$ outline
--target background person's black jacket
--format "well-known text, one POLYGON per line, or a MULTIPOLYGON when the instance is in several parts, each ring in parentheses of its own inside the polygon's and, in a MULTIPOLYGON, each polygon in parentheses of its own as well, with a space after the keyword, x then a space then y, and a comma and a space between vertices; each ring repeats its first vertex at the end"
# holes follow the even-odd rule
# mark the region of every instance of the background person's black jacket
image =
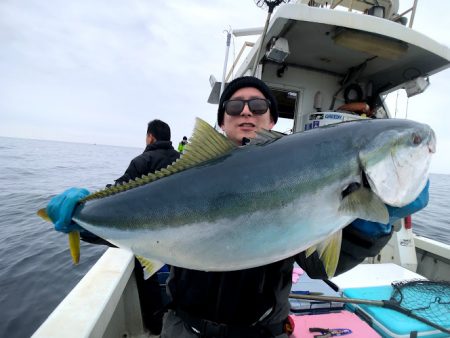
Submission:
MULTIPOLYGON (((171 141, 156 141, 154 144, 147 145, 143 153, 132 160, 124 174, 119 178, 115 180, 115 184, 127 183, 130 179, 134 179, 166 167, 176 161, 181 155, 173 147, 171 141)), ((86 242, 97 244, 102 244, 110 246, 115 246, 95 235, 85 230, 80 232, 81 239, 86 242)))
POLYGON ((127 182, 131 179, 134 179, 148 173, 152 173, 171 164, 181 156, 173 147, 171 141, 156 141, 155 143, 148 145, 142 154, 134 158, 125 172, 123 176, 115 180, 116 184, 120 183, 127 182))

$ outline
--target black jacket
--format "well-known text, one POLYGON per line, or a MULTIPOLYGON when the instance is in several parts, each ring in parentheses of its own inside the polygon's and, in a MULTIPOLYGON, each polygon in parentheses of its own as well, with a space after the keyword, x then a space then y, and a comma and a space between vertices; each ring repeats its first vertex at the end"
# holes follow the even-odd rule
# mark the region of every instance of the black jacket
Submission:
POLYGON ((120 183, 127 182, 131 179, 134 179, 148 173, 152 173, 171 164, 181 156, 173 147, 171 141, 156 141, 155 143, 148 145, 142 154, 134 158, 125 172, 123 176, 115 180, 116 184, 120 183))
MULTIPOLYGON (((227 272, 205 272, 173 267, 168 282, 168 288, 173 304, 174 309, 185 312, 194 317, 231 325, 246 326, 259 321, 268 310, 270 314, 263 319, 262 323, 272 324, 284 321, 288 316, 290 307, 288 297, 292 284, 292 275, 294 260, 306 271, 311 278, 327 279, 327 274, 316 252, 308 257, 303 252, 292 257, 261 267, 243 270, 227 272)), ((344 229, 341 253, 337 270, 337 274, 344 272, 359 264, 367 257, 375 257, 390 238, 391 234, 376 239, 364 237, 349 226, 344 229)))

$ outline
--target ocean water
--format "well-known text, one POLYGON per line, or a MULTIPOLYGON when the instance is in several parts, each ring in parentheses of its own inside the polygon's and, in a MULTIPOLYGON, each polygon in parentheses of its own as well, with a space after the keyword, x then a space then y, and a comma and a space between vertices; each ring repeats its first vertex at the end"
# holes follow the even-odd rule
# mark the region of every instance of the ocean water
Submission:
MULTIPOLYGON (((78 282, 104 252, 106 247, 82 243, 80 264, 76 266, 72 265, 67 242, 67 236, 54 231, 52 225, 43 221, 36 215, 36 211, 45 206, 51 197, 71 186, 85 187, 91 191, 100 189, 122 175, 132 158, 140 153, 144 149, 35 140, 30 140, 0 137, 0 319, 0 337, 29 337, 78 282)), ((418 234, 450 244, 448 229, 450 225, 450 211, 448 204, 450 197, 450 175, 435 175, 431 175, 430 201, 428 207, 413 216, 414 230, 418 234)))
POLYGON ((132 158, 141 153, 143 149, 46 141, 17 139, 0 137, 0 319, 0 337, 29 337, 87 272, 107 248, 107 247, 82 243, 80 265, 72 265, 68 245, 67 236, 54 231, 51 224, 44 221, 36 215, 36 211, 45 206, 52 196, 72 186, 85 187, 91 191, 100 189, 122 175, 132 158))
POLYGON ((436 174, 430 174, 430 189, 429 202, 426 208, 412 215, 413 229, 414 233, 429 238, 445 243, 450 245, 450 192, 450 175, 436 174))

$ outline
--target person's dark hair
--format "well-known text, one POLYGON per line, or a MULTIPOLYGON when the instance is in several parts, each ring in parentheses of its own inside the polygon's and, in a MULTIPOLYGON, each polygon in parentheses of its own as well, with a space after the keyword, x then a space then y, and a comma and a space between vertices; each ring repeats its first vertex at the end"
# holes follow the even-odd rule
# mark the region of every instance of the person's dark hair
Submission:
POLYGON ((224 114, 225 113, 224 102, 230 99, 233 94, 238 90, 242 88, 249 87, 255 88, 259 90, 270 102, 270 113, 274 123, 276 123, 278 119, 278 109, 277 102, 272 92, 268 86, 261 80, 255 77, 250 76, 240 77, 235 79, 228 84, 224 90, 220 98, 217 117, 219 127, 223 124, 224 114))
POLYGON ((148 123, 147 134, 151 134, 159 141, 170 141, 171 137, 171 131, 169 125, 161 120, 156 119, 148 123))
POLYGON ((183 140, 187 140, 187 137, 185 136, 183 136, 183 140))

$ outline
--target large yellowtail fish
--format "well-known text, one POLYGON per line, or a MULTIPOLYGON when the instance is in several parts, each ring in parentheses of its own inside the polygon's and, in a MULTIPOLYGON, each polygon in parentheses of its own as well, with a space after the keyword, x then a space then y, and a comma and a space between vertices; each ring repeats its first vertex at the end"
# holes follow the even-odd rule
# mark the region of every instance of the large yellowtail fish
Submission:
POLYGON ((120 186, 110 188, 88 195, 76 209, 73 218, 80 226, 120 247, 129 249, 143 260, 150 259, 182 267, 206 271, 223 271, 243 269, 263 265, 283 259, 305 250, 317 249, 327 267, 328 276, 334 275, 340 248, 341 229, 357 218, 388 223, 386 204, 399 207, 412 203, 426 185, 431 154, 435 151, 435 135, 427 125, 407 120, 393 119, 381 119, 353 121, 286 136, 275 132, 264 131, 247 146, 238 147, 199 118, 193 136, 182 157, 167 168, 120 186))

